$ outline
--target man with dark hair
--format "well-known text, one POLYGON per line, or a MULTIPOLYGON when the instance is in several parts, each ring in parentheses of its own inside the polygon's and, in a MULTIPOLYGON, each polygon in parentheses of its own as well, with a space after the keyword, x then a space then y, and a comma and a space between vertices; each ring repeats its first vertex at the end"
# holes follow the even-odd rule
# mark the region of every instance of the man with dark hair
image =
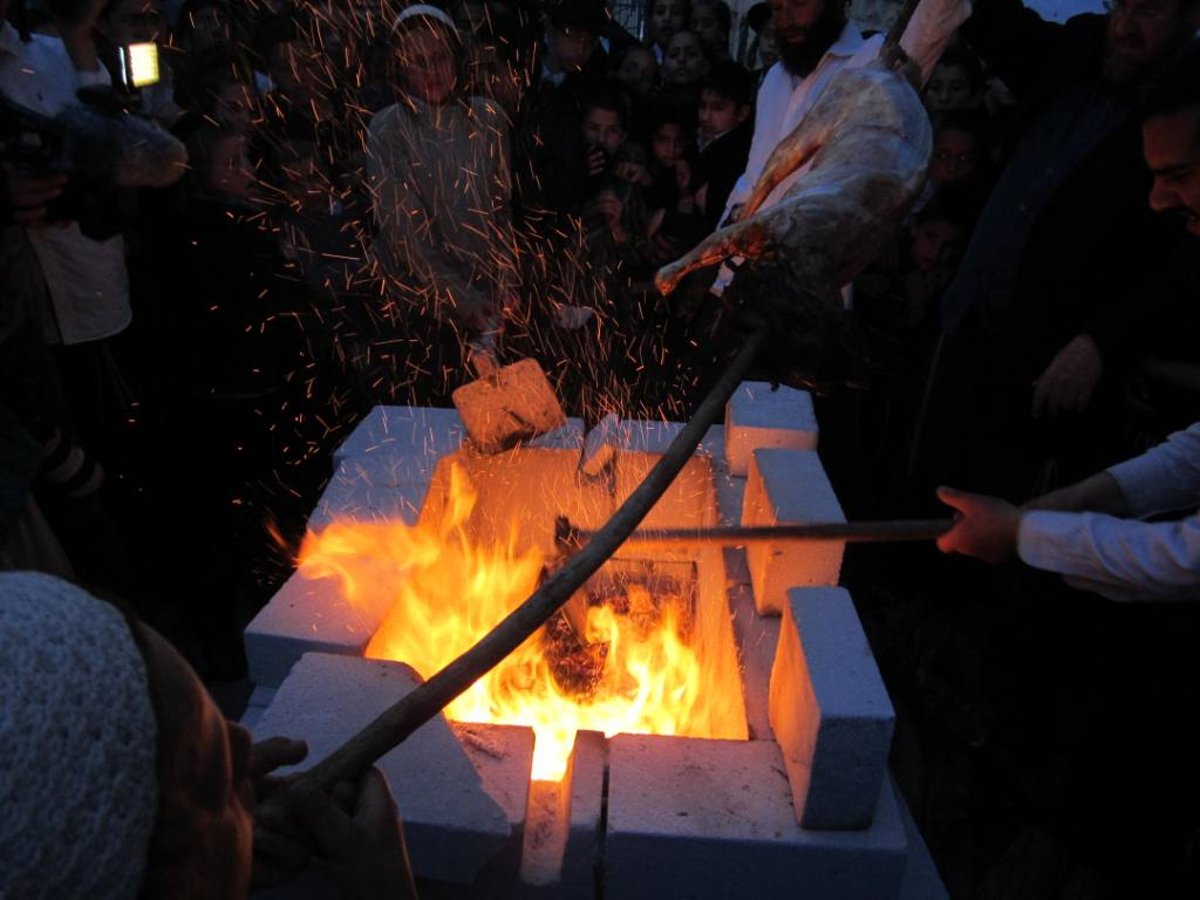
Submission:
POLYGON ((947 336, 939 375, 939 439, 956 470, 938 473, 995 493, 1021 497, 1074 479, 1113 459, 1122 449, 1114 445, 1125 364, 1145 331, 1144 268, 1128 264, 1162 251, 1164 228, 1144 202, 1150 179, 1141 159, 1138 108, 1152 74, 1193 36, 1200 12, 1197 0, 1123 0, 1110 6, 1108 16, 1080 15, 1061 25, 1045 22, 1018 0, 994 0, 980 6, 962 31, 1024 107, 1021 135, 988 201, 955 278, 942 301, 942 320, 947 336))
MULTIPOLYGON (((939 540, 940 548, 997 563, 1016 554, 1030 566, 1064 575, 1069 583, 1116 600, 1197 599, 1200 595, 1200 513, 1175 521, 1146 522, 1131 518, 1195 507, 1200 495, 1200 426, 1198 422, 1145 454, 1036 499, 1020 509, 1000 499, 941 488, 938 496, 957 511, 955 526, 939 540)), ((1153 178, 1148 201, 1154 212, 1178 217, 1192 237, 1200 239, 1200 42, 1194 42, 1186 59, 1150 97, 1141 128, 1143 156, 1153 178)))
POLYGON ((1194 42, 1179 70, 1181 74, 1165 84, 1148 101, 1142 129, 1144 155, 1153 179, 1149 202, 1154 211, 1179 218, 1192 236, 1200 237, 1200 43, 1194 42))

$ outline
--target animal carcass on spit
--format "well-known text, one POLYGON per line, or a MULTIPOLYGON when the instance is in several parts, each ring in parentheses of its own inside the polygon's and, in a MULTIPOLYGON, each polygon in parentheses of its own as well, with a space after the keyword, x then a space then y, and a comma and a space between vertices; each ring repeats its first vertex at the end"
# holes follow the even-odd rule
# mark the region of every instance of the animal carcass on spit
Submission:
POLYGON ((931 152, 932 136, 929 119, 905 70, 912 66, 889 66, 882 58, 869 66, 839 71, 798 126, 774 150, 735 223, 715 232, 679 260, 660 269, 654 281, 662 294, 670 293, 687 273, 738 256, 751 260, 771 258, 788 266, 807 291, 829 298, 873 261, 922 189, 931 152), (811 165, 776 204, 761 212, 756 212, 773 189, 786 177, 811 159, 811 165))

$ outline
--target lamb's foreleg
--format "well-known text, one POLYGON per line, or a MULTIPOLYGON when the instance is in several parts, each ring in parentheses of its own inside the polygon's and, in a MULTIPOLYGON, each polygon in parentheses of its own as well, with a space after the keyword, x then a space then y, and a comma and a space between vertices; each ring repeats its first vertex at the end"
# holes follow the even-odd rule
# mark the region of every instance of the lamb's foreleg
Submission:
POLYGON ((773 242, 767 222, 755 219, 728 226, 715 232, 678 260, 659 269, 655 276, 655 285, 663 295, 671 293, 685 276, 696 269, 714 265, 734 256, 741 256, 752 259, 760 258, 769 250, 773 242))

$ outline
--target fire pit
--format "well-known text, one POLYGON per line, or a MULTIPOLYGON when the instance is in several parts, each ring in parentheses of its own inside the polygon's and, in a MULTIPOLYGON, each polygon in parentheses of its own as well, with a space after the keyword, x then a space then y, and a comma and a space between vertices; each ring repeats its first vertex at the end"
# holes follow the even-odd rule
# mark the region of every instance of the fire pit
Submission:
MULTIPOLYGON (((898 806, 885 770, 893 713, 848 595, 836 586, 843 547, 829 541, 737 549, 642 544, 619 552, 590 582, 578 603, 585 619, 558 618, 380 762, 400 805, 416 874, 453 895, 590 897, 791 896, 883 898, 899 896, 908 852, 898 806)), ((462 445, 462 428, 454 410, 378 407, 337 452, 337 473, 312 516, 298 570, 245 632, 251 677, 258 686, 246 719, 256 733, 305 737, 315 762, 379 712, 470 646, 533 590, 541 573, 555 563, 555 516, 564 515, 581 528, 598 528, 648 471, 679 425, 629 421, 612 430, 612 458, 601 471, 584 475, 582 426, 577 421, 518 450, 486 457, 462 445)), ((807 394, 747 382, 730 403, 725 417, 643 523, 644 528, 838 521, 842 512, 815 455, 816 426, 807 394)))

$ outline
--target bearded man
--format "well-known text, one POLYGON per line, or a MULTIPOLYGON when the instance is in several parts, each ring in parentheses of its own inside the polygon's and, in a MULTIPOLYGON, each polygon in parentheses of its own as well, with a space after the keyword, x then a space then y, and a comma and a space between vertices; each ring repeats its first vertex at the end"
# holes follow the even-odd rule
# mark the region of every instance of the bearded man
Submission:
MULTIPOLYGON (((731 193, 723 219, 746 200, 774 149, 802 120, 835 75, 845 67, 860 68, 876 60, 885 36, 863 37, 856 26, 847 20, 844 0, 771 0, 770 4, 780 59, 766 73, 756 99, 754 134, 746 168, 731 193)), ((970 14, 970 0, 922 0, 902 36, 901 45, 920 69, 926 79, 956 29, 970 14)), ((761 208, 771 208, 809 166, 804 165, 782 181, 768 197, 761 208)), ((719 291, 732 277, 726 268, 716 284, 719 291)))
POLYGON ((1171 242, 1169 228, 1145 203, 1151 177, 1141 160, 1140 109, 1150 79, 1191 41, 1200 20, 1198 0, 1112 0, 1107 15, 1078 15, 1062 25, 1045 22, 1017 0, 986 0, 977 6, 963 33, 1021 103, 1018 139, 975 228, 957 274, 942 300, 943 327, 948 335, 938 378, 946 400, 934 422, 944 429, 929 442, 958 463, 940 471, 940 477, 1015 498, 1068 483, 1125 454, 1117 442, 1127 368, 1150 327, 1145 276, 1149 262, 1171 242))

